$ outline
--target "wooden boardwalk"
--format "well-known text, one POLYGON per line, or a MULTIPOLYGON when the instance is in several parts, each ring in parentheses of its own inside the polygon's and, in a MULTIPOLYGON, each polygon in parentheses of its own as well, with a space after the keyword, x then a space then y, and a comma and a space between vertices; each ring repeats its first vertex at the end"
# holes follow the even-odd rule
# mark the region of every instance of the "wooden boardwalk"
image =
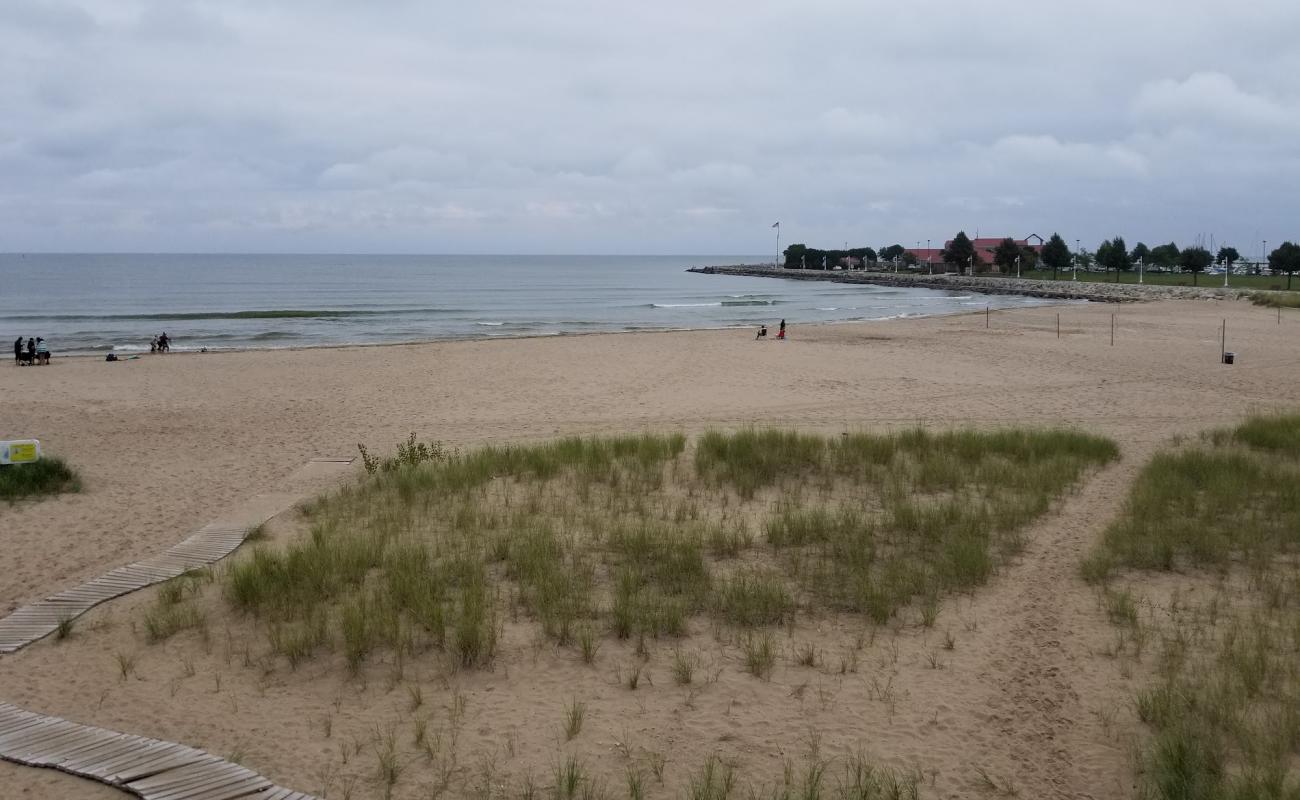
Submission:
POLYGON ((322 482, 338 476, 351 468, 352 459, 314 459, 285 481, 290 491, 257 495, 232 513, 203 527, 181 542, 159 555, 114 569, 95 579, 18 609, 0 621, 0 654, 11 653, 56 631, 62 622, 74 619, 99 604, 111 599, 178 576, 189 570, 205 567, 227 556, 242 543, 248 531, 312 495, 322 482))
MULTIPOLYGON (((316 800, 313 796, 283 788, 251 770, 192 747, 75 723, 25 710, 0 701, 0 759, 30 766, 52 768, 113 786, 148 800, 316 800)), ((62 621, 74 619, 102 602, 184 574, 187 570, 205 567, 229 555, 245 540, 248 531, 330 485, 351 468, 352 458, 314 459, 285 480, 285 491, 255 496, 228 515, 197 530, 186 539, 157 556, 111 570, 98 578, 21 608, 0 621, 0 654, 13 652, 57 630, 62 621)))
POLYGON ((191 747, 79 724, 19 709, 0 702, 0 758, 31 766, 51 768, 101 782, 149 800, 314 800, 313 796, 276 786, 271 781, 246 768, 191 747))

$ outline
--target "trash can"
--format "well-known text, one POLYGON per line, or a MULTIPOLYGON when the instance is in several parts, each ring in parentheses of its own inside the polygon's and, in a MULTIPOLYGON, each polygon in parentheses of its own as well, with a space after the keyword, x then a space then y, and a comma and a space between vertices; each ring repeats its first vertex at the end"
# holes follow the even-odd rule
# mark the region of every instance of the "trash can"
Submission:
POLYGON ((1235 356, 1235 352, 1225 352, 1223 355, 1223 364, 1230 365, 1234 364, 1235 356))

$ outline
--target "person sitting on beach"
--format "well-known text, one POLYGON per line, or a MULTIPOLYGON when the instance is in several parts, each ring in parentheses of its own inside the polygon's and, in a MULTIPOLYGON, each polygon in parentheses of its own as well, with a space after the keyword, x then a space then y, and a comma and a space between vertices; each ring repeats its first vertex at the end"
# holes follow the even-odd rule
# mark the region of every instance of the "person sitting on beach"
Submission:
POLYGON ((37 363, 48 366, 50 357, 48 346, 43 338, 37 337, 35 353, 37 363))
POLYGON ((756 335, 756 340, 759 339, 767 337, 767 329, 765 324, 760 327, 760 328, 756 335))

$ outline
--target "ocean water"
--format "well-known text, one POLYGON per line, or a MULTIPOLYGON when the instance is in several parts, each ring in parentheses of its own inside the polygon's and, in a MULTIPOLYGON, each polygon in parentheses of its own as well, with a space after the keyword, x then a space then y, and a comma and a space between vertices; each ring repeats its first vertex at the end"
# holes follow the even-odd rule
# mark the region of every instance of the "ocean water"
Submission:
POLYGON ((0 340, 42 335, 56 354, 148 352, 151 337, 166 331, 175 350, 272 348, 407 342, 452 338, 559 335, 604 331, 754 327, 786 320, 790 325, 945 314, 991 305, 996 308, 1042 304, 1031 298, 687 273, 688 266, 761 262, 761 256, 364 256, 352 255, 0 254, 0 340))

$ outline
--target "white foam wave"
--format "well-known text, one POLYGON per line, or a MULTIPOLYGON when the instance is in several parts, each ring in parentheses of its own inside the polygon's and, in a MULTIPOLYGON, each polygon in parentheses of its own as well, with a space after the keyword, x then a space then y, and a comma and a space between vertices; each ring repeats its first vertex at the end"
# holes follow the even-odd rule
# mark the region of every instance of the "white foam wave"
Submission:
POLYGON ((682 308, 705 307, 719 307, 723 305, 722 302, 711 302, 707 303, 696 303, 674 304, 666 304, 652 303, 650 307, 657 308, 682 308))
POLYGON ((496 327, 505 325, 505 322, 489 322, 482 321, 474 323, 477 325, 496 327))

